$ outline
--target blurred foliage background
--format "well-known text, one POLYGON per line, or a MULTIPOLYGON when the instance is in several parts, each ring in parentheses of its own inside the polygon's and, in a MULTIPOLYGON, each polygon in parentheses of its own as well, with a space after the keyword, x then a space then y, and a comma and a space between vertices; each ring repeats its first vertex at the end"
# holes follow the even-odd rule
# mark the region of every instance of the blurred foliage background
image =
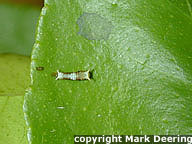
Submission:
POLYGON ((29 73, 30 65, 30 56, 35 37, 35 29, 40 12, 40 10, 43 5, 43 0, 0 0, 0 144, 27 144, 27 139, 25 122, 23 112, 23 102, 25 91, 28 87, 30 83, 30 77, 29 73))

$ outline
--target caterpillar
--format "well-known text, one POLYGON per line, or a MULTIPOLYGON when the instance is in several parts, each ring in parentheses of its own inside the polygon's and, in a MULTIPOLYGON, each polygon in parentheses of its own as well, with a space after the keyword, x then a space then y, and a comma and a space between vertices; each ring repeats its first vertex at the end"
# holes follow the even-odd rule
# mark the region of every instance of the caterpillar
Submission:
POLYGON ((91 74, 90 70, 84 71, 70 72, 60 72, 58 69, 56 75, 55 73, 56 77, 56 80, 90 80, 91 78, 91 74))

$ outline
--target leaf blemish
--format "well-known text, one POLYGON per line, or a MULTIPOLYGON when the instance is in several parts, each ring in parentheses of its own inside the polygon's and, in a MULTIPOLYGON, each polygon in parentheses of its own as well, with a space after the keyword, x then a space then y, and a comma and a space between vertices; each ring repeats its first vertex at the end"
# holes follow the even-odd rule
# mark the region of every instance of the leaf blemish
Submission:
POLYGON ((112 29, 112 23, 105 18, 95 13, 84 13, 78 18, 77 23, 79 27, 79 31, 78 34, 86 38, 86 39, 93 40, 99 40, 104 39, 104 40, 108 39, 112 29))
POLYGON ((44 67, 36 67, 36 70, 39 71, 43 71, 44 69, 44 67))

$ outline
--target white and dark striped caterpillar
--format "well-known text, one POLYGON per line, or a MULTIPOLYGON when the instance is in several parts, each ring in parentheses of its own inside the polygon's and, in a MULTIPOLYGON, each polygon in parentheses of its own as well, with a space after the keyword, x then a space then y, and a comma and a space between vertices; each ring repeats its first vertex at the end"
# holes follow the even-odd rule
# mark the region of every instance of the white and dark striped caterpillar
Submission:
POLYGON ((91 78, 91 74, 90 70, 86 71, 82 71, 72 72, 60 72, 58 69, 56 75, 55 73, 56 79, 57 80, 90 80, 91 78))

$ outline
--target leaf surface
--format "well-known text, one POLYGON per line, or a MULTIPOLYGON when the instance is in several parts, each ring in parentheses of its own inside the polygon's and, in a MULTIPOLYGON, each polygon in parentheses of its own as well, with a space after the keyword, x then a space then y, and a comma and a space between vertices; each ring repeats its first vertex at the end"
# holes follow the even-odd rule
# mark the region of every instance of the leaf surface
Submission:
POLYGON ((171 1, 163 0, 155 1, 147 0, 143 1, 111 0, 97 1, 93 0, 69 1, 63 0, 57 1, 47 0, 43 9, 40 17, 34 50, 32 54, 31 77, 32 75, 31 88, 26 95, 24 109, 26 115, 29 131, 29 141, 33 144, 52 143, 56 144, 65 143, 69 144, 73 143, 73 135, 81 134, 172 134, 191 134, 192 124, 191 102, 192 90, 192 42, 191 38, 192 32, 192 19, 190 9, 190 1, 171 1), (56 80, 51 74, 58 70, 65 72, 75 72, 81 70, 92 70, 93 79, 90 81, 80 81, 56 80), (44 67, 43 72, 35 69, 40 66, 44 67))

